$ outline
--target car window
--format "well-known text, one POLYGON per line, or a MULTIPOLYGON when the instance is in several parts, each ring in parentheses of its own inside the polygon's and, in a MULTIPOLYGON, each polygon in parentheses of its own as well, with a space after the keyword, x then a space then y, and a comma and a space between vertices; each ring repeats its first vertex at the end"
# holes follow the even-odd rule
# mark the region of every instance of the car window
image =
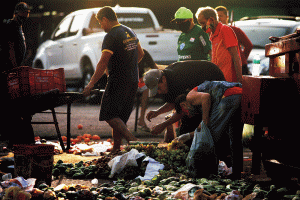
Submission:
POLYGON ((71 20, 72 22, 72 17, 68 17, 64 19, 63 20, 59 25, 55 32, 54 31, 53 40, 55 40, 60 39, 66 37, 68 32, 68 30, 70 26, 71 20))
POLYGON ((74 18, 72 22, 68 36, 73 36, 77 34, 79 30, 79 29, 82 25, 84 23, 84 19, 85 19, 84 15, 78 15, 74 16, 74 18))
POLYGON ((89 28, 92 34, 93 33, 102 32, 103 30, 98 22, 96 18, 96 16, 94 13, 91 17, 90 23, 89 24, 89 28))
POLYGON ((284 27, 280 27, 260 26, 239 26, 245 33, 253 44, 254 48, 265 48, 265 45, 269 43, 270 43, 269 37, 271 36, 276 37, 281 37, 287 34, 288 34, 288 28, 284 27))
POLYGON ((118 19, 118 20, 120 23, 133 29, 137 29, 152 28, 154 27, 154 25, 150 15, 149 14, 137 13, 117 13, 118 19))

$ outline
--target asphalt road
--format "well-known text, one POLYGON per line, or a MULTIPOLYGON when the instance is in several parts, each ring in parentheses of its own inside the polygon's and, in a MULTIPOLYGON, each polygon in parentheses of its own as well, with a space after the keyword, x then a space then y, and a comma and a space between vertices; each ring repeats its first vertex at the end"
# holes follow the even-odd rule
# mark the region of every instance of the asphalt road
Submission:
MULTIPOLYGON (((82 103, 77 102, 72 104, 71 109, 71 137, 77 137, 78 135, 82 135, 86 133, 92 135, 96 134, 103 138, 111 137, 112 130, 108 124, 104 121, 99 122, 99 113, 100 105, 93 105, 82 103), (83 126, 82 130, 78 129, 78 124, 81 124, 83 126)), ((40 136, 42 138, 49 138, 53 139, 57 138, 57 135, 54 124, 32 124, 36 136, 40 136)), ((134 132, 135 117, 136 111, 135 107, 131 115, 127 125, 129 129, 136 137, 141 138, 153 138, 153 140, 160 138, 159 140, 163 139, 163 134, 157 136, 153 136, 149 133, 140 131, 134 132)), ((67 132, 67 115, 63 114, 57 114, 58 121, 61 134, 66 136, 67 132)), ((38 113, 33 116, 32 122, 38 122, 53 121, 52 114, 44 113, 38 113)), ((158 99, 150 99, 148 109, 146 113, 151 110, 156 109, 163 105, 162 100, 158 99)), ((164 114, 157 117, 150 122, 146 121, 146 122, 150 128, 164 120, 164 117, 168 114, 164 114)), ((60 107, 55 108, 56 112, 67 112, 67 106, 65 105, 60 107)))

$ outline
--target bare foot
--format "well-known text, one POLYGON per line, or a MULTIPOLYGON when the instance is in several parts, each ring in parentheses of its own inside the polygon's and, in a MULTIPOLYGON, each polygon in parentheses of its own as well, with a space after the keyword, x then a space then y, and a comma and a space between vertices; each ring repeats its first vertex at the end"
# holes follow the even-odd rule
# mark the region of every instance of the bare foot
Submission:
POLYGON ((129 133, 123 133, 123 136, 128 143, 130 142, 128 141, 138 141, 138 140, 133 134, 128 132, 129 133))
POLYGON ((139 119, 137 125, 142 126, 147 126, 145 122, 146 121, 141 121, 139 119))

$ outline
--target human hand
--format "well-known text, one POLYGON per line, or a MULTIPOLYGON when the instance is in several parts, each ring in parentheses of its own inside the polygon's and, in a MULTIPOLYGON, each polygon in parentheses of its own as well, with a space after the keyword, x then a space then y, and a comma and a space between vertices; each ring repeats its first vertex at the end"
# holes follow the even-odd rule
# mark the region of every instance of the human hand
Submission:
POLYGON ((158 116, 158 112, 155 110, 151 111, 150 110, 146 116, 146 118, 150 123, 151 121, 151 119, 157 117, 158 116))
POLYGON ((158 124, 156 125, 152 128, 152 129, 150 133, 153 135, 158 135, 162 133, 166 127, 162 124, 158 124))
POLYGON ((197 128, 197 131, 200 132, 201 130, 201 122, 197 128))
POLYGON ((94 86, 90 84, 88 84, 84 89, 82 93, 83 93, 83 97, 84 95, 85 97, 90 95, 91 91, 92 90, 94 86))
POLYGON ((210 120, 208 116, 207 118, 203 118, 203 122, 207 125, 208 125, 210 120))
POLYGON ((187 134, 184 134, 174 139, 175 140, 179 141, 183 143, 184 143, 191 139, 191 137, 189 133, 185 133, 187 134))

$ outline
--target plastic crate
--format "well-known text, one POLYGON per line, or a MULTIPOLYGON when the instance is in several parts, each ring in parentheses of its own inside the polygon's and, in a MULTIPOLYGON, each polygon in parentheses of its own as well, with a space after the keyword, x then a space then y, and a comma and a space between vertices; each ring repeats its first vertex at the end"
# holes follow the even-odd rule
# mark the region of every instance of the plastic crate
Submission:
POLYGON ((44 144, 36 145, 38 144, 32 145, 25 145, 19 144, 21 145, 14 145, 14 176, 16 177, 20 176, 26 179, 31 178, 36 178, 36 188, 39 181, 44 181, 51 186, 52 177, 52 173, 54 158, 54 145, 48 145, 44 144))
POLYGON ((14 149, 13 151, 15 155, 49 155, 53 155, 55 154, 54 149, 55 151, 54 145, 40 144, 36 144, 28 145, 24 144, 20 144, 18 145, 14 145, 14 149))
POLYGON ((14 99, 20 97, 29 96, 34 94, 46 92, 55 89, 59 89, 60 92, 66 92, 66 84, 65 80, 64 69, 62 68, 47 70, 39 69, 35 69, 30 67, 26 67, 22 66, 24 67, 19 67, 12 70, 6 73, 5 73, 7 80, 7 86, 8 92, 10 96, 10 99, 14 99))

